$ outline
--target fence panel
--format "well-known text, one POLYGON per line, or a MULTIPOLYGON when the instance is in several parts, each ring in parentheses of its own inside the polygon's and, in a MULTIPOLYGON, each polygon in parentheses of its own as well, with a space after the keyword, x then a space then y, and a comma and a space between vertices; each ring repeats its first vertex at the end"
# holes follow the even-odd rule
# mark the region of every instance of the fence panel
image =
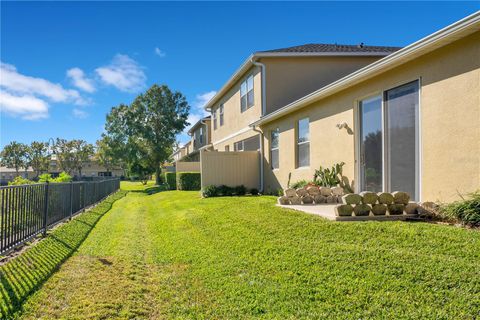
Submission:
POLYGON ((31 185, 7 186, 0 187, 0 254, 4 254, 40 233, 45 233, 48 229, 82 211, 86 208, 98 202, 119 189, 121 181, 117 178, 98 181, 88 181, 65 183, 35 184, 31 185))

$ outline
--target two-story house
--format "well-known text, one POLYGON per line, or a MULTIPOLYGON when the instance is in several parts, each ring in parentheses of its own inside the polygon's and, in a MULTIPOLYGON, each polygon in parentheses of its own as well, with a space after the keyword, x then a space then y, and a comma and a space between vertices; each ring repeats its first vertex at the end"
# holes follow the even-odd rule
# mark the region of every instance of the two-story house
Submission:
POLYGON ((199 151, 204 148, 210 147, 211 143, 211 116, 206 116, 194 123, 191 127, 187 132, 191 139, 181 147, 174 151, 171 157, 175 163, 181 161, 196 162, 200 161, 199 151))

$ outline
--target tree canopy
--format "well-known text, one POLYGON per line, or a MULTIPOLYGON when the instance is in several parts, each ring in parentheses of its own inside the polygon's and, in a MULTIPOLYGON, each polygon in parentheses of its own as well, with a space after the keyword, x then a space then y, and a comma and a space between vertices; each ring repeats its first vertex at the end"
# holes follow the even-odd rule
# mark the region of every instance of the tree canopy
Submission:
POLYGON ((1 160, 0 158, 0 163, 8 168, 15 168, 17 176, 21 168, 27 168, 28 162, 27 153, 28 155, 28 146, 24 144, 13 141, 4 147, 4 148, 0 154, 1 160))

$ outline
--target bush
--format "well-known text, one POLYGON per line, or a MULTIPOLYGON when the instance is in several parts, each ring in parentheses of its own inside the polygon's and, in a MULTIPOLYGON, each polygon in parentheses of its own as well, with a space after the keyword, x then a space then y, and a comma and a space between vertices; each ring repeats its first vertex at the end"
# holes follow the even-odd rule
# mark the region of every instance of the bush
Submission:
POLYGON ((35 183, 35 182, 28 179, 24 178, 20 176, 16 176, 12 181, 8 182, 8 185, 20 185, 31 184, 35 183))
POLYGON ((242 196, 246 194, 247 190, 245 186, 243 185, 241 185, 234 188, 234 194, 238 196, 242 196))
POLYGON ((166 172, 165 175, 164 180, 165 182, 168 186, 169 190, 176 190, 176 173, 174 172, 166 172))
POLYGON ((463 200, 454 202, 450 204, 444 205, 440 207, 440 211, 443 216, 447 218, 453 219, 457 219, 461 221, 465 224, 473 226, 480 226, 480 191, 478 191, 468 195, 468 198, 463 200))
POLYGON ((210 185, 206 187, 205 187, 202 192, 202 196, 205 198, 211 197, 215 197, 218 196, 218 188, 214 185, 210 185))
POLYGON ((308 183, 309 182, 305 180, 301 180, 296 182, 291 185, 291 188, 296 189, 305 187, 308 183))
POLYGON ((58 177, 51 180, 51 182, 59 182, 57 183, 64 182, 68 182, 72 181, 72 177, 70 175, 65 172, 61 172, 58 177))
POLYGON ((177 189, 180 190, 200 190, 201 188, 201 176, 200 172, 179 172, 176 179, 177 185, 177 189))
POLYGON ((41 183, 51 182, 53 179, 51 175, 52 174, 46 173, 39 175, 39 179, 38 182, 41 183))
POLYGON ((250 194, 254 196, 258 195, 259 194, 259 190, 255 188, 253 188, 250 190, 250 194))

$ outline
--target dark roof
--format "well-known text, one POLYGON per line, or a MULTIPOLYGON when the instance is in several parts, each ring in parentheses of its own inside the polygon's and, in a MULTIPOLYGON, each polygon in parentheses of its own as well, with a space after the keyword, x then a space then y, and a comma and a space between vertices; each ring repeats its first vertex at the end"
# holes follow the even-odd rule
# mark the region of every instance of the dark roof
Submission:
POLYGON ((265 51, 261 51, 258 53, 392 53, 402 48, 401 47, 379 46, 368 46, 363 44, 356 45, 330 44, 307 44, 296 46, 265 51))

